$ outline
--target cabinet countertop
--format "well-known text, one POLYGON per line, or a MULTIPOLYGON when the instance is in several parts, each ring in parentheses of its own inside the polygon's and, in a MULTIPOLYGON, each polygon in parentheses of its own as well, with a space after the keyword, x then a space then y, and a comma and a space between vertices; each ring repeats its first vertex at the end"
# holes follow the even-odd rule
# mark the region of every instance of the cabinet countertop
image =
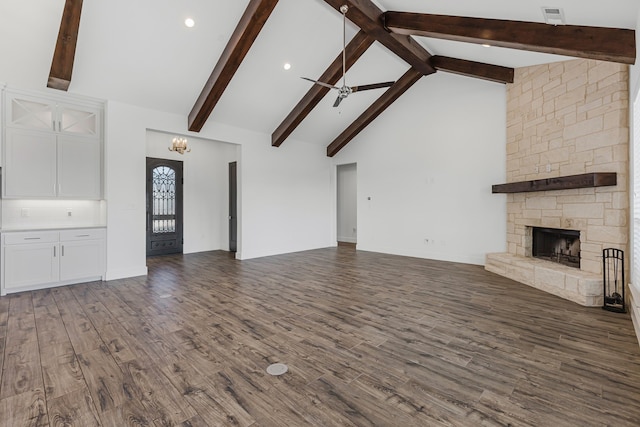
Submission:
POLYGON ((38 227, 34 227, 26 228, 28 227, 5 228, 0 228, 0 233, 13 232, 45 231, 67 230, 78 229, 98 229, 103 228, 107 229, 105 225, 89 225, 87 226, 62 226, 54 227, 48 226, 38 227))

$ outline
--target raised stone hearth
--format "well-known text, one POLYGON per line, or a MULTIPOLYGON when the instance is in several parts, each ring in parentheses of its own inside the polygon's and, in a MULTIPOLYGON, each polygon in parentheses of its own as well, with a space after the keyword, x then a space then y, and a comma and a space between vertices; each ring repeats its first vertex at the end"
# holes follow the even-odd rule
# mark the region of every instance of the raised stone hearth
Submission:
POLYGON ((586 306, 603 305, 602 252, 605 248, 621 248, 629 259, 629 190, 628 66, 589 60, 568 61, 516 69, 513 84, 507 85, 507 145, 506 184, 498 187, 509 190, 506 196, 507 206, 506 253, 488 254, 485 265, 487 270, 586 306), (532 227, 572 230, 579 232, 580 246, 578 254, 579 268, 565 266, 546 260, 532 257, 532 227), (598 175, 602 173, 616 174, 617 179, 606 186, 548 186, 565 177, 598 175), (521 188, 523 183, 532 183, 521 188))
POLYGON ((601 306, 603 302, 602 276, 584 272, 578 269, 542 260, 505 253, 487 254, 485 268, 486 270, 512 279, 519 282, 572 301, 584 306, 601 306))

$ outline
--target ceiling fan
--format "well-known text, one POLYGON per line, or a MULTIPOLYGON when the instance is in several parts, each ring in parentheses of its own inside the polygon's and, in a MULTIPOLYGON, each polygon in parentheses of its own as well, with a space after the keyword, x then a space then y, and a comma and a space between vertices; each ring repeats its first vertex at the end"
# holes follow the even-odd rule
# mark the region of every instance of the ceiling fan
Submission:
POLYGON ((342 87, 333 86, 327 83, 304 77, 300 77, 303 79, 328 88, 338 90, 338 95, 332 107, 338 107, 342 101, 342 100, 346 98, 352 93, 368 90, 390 87, 395 83, 394 81, 386 82, 355 86, 347 86, 345 74, 346 74, 346 14, 349 9, 347 5, 342 5, 339 10, 343 15, 343 38, 342 61, 342 87))

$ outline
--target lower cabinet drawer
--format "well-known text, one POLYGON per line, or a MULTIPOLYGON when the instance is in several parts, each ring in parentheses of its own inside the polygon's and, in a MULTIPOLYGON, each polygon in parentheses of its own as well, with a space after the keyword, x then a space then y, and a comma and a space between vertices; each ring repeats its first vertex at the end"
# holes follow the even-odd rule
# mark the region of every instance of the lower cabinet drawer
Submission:
POLYGON ((4 241, 5 245, 40 243, 57 242, 59 238, 59 233, 56 231, 43 231, 41 232, 38 231, 34 232, 12 232, 4 233, 4 241))
POLYGON ((88 240, 104 239, 106 235, 105 229, 75 229, 73 230, 64 230, 59 233, 61 242, 67 241, 88 240))

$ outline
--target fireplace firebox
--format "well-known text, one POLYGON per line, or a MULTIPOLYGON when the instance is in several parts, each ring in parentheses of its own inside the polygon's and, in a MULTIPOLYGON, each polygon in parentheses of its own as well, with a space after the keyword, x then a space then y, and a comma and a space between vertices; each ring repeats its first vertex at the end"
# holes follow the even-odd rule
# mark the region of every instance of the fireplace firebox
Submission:
POLYGON ((571 267, 580 268, 580 231, 574 230, 547 228, 532 227, 532 256, 541 259, 551 261, 571 267))

